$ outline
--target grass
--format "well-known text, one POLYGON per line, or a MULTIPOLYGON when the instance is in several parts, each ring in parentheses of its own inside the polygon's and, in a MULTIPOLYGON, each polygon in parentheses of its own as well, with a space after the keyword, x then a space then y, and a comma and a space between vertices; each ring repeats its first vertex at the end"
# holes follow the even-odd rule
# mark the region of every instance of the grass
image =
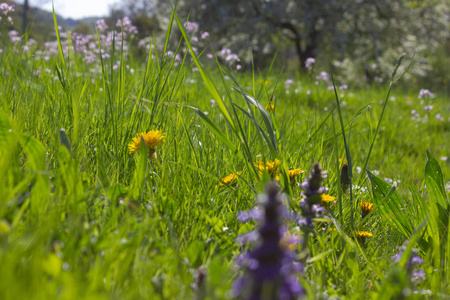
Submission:
MULTIPOLYGON (((431 297, 446 298, 448 294, 448 219, 432 205, 448 197, 448 187, 444 195, 425 189, 425 183, 440 190, 439 180, 431 176, 438 170, 432 158, 448 156, 449 124, 448 95, 440 94, 420 105, 416 89, 393 89, 387 100, 383 118, 379 124, 388 85, 376 85, 337 92, 341 109, 338 113, 335 95, 323 81, 317 84, 308 76, 296 76, 294 85, 286 90, 283 83, 287 77, 272 70, 252 74, 230 71, 220 67, 199 67, 200 72, 194 72, 187 58, 181 66, 175 66, 174 60, 159 53, 145 63, 121 56, 123 64, 116 71, 109 60, 102 61, 99 73, 91 73, 81 57, 55 55, 48 61, 36 59, 32 52, 21 51, 20 45, 12 45, 1 54, 0 113, 0 255, 0 299, 190 299, 196 296, 191 284, 199 267, 206 266, 208 299, 229 298, 233 278, 237 276, 234 259, 244 249, 234 241, 237 236, 255 227, 255 223, 241 224, 235 219, 238 212, 252 208, 265 180, 260 180, 253 164, 260 160, 281 159, 284 169, 301 167, 308 173, 313 163, 318 162, 329 172, 324 184, 340 200, 333 210, 332 223, 317 228, 309 244, 309 255, 301 281, 310 299, 331 296, 359 299, 368 297, 383 299, 392 298, 409 285, 402 263, 393 264, 391 257, 408 238, 412 247, 420 248, 427 279, 416 285, 415 289, 430 291, 431 297), (166 135, 165 143, 156 149, 156 159, 148 159, 145 146, 140 153, 129 154, 127 146, 136 133, 160 128, 166 135), (340 167, 338 158, 351 158, 354 185, 351 196, 340 192, 340 167), (361 223, 359 201, 375 202, 376 210, 361 223), (222 177, 241 170, 237 186, 216 187, 222 177), (375 235, 363 243, 351 239, 352 232, 361 228, 375 235), (375 140, 367 167, 374 175, 370 179, 362 168, 369 153, 371 142, 375 140), (385 186, 383 179, 401 180, 395 188, 385 186), (276 107, 272 115, 263 109, 272 99, 276 107), (422 107, 426 103, 434 106, 425 119, 422 107), (406 220, 421 215, 405 233, 406 220), (430 207, 431 214, 414 208, 421 203, 430 207), (410 116, 413 108, 422 114, 420 119, 410 116), (424 174, 428 156, 432 170, 424 174), (34 75, 38 67, 51 70, 34 75), (434 118, 438 111, 445 121, 434 118), (372 193, 371 187, 379 187, 381 191, 372 193), (346 145, 342 137, 342 127, 345 131, 346 145)), ((290 196, 292 207, 298 209, 302 191, 296 185, 291 187, 283 177, 280 184, 290 196)), ((449 179, 449 162, 438 160, 444 178, 449 179)), ((295 223, 289 227, 295 233, 295 223)))

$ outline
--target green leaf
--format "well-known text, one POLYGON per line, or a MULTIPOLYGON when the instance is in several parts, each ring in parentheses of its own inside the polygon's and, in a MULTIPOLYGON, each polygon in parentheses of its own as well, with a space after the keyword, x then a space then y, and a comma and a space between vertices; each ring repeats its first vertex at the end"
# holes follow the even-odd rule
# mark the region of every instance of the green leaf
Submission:
POLYGON ((2 112, 4 111, 0 111, 0 147, 4 152, 5 147, 7 147, 11 146, 11 143, 16 134, 12 133, 15 131, 13 127, 12 123, 8 117, 2 112))
POLYGON ((71 145, 65 130, 62 127, 59 132, 60 140, 61 145, 64 145, 70 153, 72 152, 71 147, 71 145))
POLYGON ((194 242, 190 243, 185 252, 185 254, 190 263, 195 267, 198 267, 201 263, 201 259, 205 246, 204 242, 200 241, 192 241, 194 242))
POLYGON ((427 163, 425 167, 425 179, 427 190, 430 196, 430 203, 438 204, 444 209, 448 210, 448 201, 447 196, 445 190, 444 182, 442 172, 439 164, 433 156, 427 150, 427 163))
POLYGON ((64 68, 66 67, 66 64, 62 47, 59 31, 56 15, 54 8, 54 5, 52 8, 54 24, 56 37, 57 39, 59 52, 60 54, 62 63, 64 68))
MULTIPOLYGON (((449 206, 447 197, 444 186, 444 182, 441 169, 438 163, 431 154, 427 150, 427 163, 425 167, 425 180, 426 186, 429 196, 429 202, 431 215, 429 225, 429 229, 428 234, 432 247, 433 265, 435 269, 441 268, 441 257, 446 257, 445 250, 449 253, 449 249, 443 248, 444 252, 441 251, 441 241, 445 241, 448 229, 449 219, 448 212, 449 206)), ((431 279, 432 285, 432 289, 438 290, 441 283, 441 272, 434 272, 431 279)))
POLYGON ((410 189, 412 197, 412 201, 411 201, 413 208, 414 212, 414 216, 413 220, 416 227, 428 216, 430 212, 429 207, 417 190, 414 185, 410 184, 410 189))
POLYGON ((241 159, 245 159, 244 158, 241 152, 239 152, 237 148, 227 137, 218 127, 217 125, 213 123, 209 117, 207 115, 197 108, 190 106, 186 105, 182 105, 184 106, 192 109, 200 116, 207 126, 220 140, 223 143, 235 154, 237 154, 241 159))
POLYGON ((27 161, 33 170, 42 172, 46 170, 45 164, 46 156, 46 150, 42 143, 32 137, 22 134, 20 137, 20 142, 27 156, 27 161))
POLYGON ((19 139, 27 158, 27 165, 32 172, 36 179, 32 185, 31 198, 31 208, 33 212, 45 213, 48 202, 48 198, 50 191, 50 180, 46 170, 46 148, 35 138, 22 134, 19 139))
POLYGON ((406 55, 407 54, 402 54, 398 59, 395 67, 392 73, 392 79, 394 79, 398 69, 400 66, 403 60, 406 55))
POLYGON ((248 113, 245 109, 234 102, 232 102, 233 106, 237 108, 249 119, 250 119, 257 129, 260 134, 260 137, 264 140, 266 144, 269 148, 271 152, 274 157, 277 157, 276 152, 276 150, 270 140, 270 138, 268 134, 260 125, 249 112, 248 113))
POLYGON ((107 191, 107 195, 110 200, 114 202, 120 197, 124 196, 127 194, 128 190, 126 186, 120 183, 116 183, 109 187, 107 191))
POLYGON ((229 113, 227 108, 224 103, 217 88, 211 78, 206 72, 203 68, 191 46, 190 41, 186 33, 182 24, 173 8, 173 13, 178 24, 180 30, 184 38, 188 48, 196 66, 198 69, 206 88, 210 93, 213 98, 216 102, 219 108, 226 119, 229 123, 231 128, 235 131, 235 126, 233 121, 229 113))
POLYGON ((383 218, 391 225, 393 226, 403 234, 405 238, 409 238, 414 231, 414 227, 408 215, 404 213, 404 202, 397 192, 395 187, 393 187, 376 176, 369 171, 367 172, 372 185, 372 191, 375 207, 383 218))
MULTIPOLYGON (((262 117, 267 130, 267 133, 260 133, 264 136, 268 134, 270 138, 270 139, 266 141, 268 145, 274 153, 273 152, 274 157, 275 155, 278 151, 277 140, 275 134, 275 130, 269 114, 265 109, 260 103, 260 102, 248 94, 246 93, 240 88, 233 87, 234 89, 242 94, 244 98, 247 102, 248 103, 256 107, 260 113, 262 117)), ((260 132, 263 129, 260 127, 257 128, 260 132)), ((253 122, 256 123, 256 120, 253 119, 253 122)))
POLYGON ((333 249, 330 249, 326 251, 318 254, 311 258, 307 259, 306 263, 313 263, 313 262, 321 260, 325 258, 332 252, 333 252, 333 249))
POLYGON ((132 198, 136 200, 140 199, 143 195, 143 191, 145 183, 148 166, 149 155, 148 154, 148 148, 145 141, 141 135, 141 146, 138 155, 137 159, 136 168, 134 172, 133 179, 132 189, 130 190, 132 198))

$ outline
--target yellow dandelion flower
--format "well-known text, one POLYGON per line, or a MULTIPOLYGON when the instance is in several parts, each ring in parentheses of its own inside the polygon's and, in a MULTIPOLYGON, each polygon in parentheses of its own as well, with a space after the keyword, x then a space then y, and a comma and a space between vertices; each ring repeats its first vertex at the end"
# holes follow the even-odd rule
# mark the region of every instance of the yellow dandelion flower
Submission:
MULTIPOLYGON (((289 172, 289 177, 291 181, 294 180, 297 175, 303 172, 303 170, 299 168, 297 169, 290 169, 289 172)), ((280 176, 278 175, 274 178, 279 181, 280 180, 280 176)))
POLYGON ((374 209, 374 205, 371 203, 365 201, 361 201, 363 202, 360 202, 360 206, 362 210, 362 214, 361 218, 363 219, 374 209))
POLYGON ((219 186, 222 187, 226 185, 234 185, 236 182, 238 178, 238 175, 241 175, 242 173, 243 172, 239 171, 235 173, 232 173, 221 179, 221 182, 219 186))
POLYGON ((322 193, 324 194, 321 194, 321 202, 324 203, 329 203, 333 202, 336 198, 336 197, 326 194, 322 193))
POLYGON ((297 175, 302 173, 304 171, 300 168, 296 168, 298 169, 293 169, 289 170, 289 175, 290 179, 294 179, 297 175))
POLYGON ((264 85, 268 85, 272 82, 271 81, 265 80, 265 81, 261 79, 260 78, 259 83, 264 83, 264 85))
POLYGON ((355 237, 359 238, 363 238, 363 239, 367 238, 371 238, 373 237, 373 233, 366 231, 356 231, 354 234, 355 237))
POLYGON ((260 161, 256 164, 255 165, 261 173, 265 170, 270 174, 271 174, 275 171, 281 163, 281 161, 277 159, 276 159, 273 161, 270 160, 265 163, 262 161, 260 161))
POLYGON ((136 137, 132 138, 132 143, 128 144, 129 154, 139 151, 141 146, 141 137, 143 138, 149 150, 149 151, 153 151, 155 147, 160 145, 163 144, 165 136, 163 132, 160 130, 151 130, 146 133, 144 132, 138 133, 137 132, 136 137))
POLYGON ((372 238, 373 236, 374 235, 370 232, 366 231, 355 231, 352 236, 353 238, 358 240, 363 246, 365 243, 366 238, 372 238))
POLYGON ((271 112, 275 110, 275 108, 274 104, 268 104, 265 106, 265 110, 268 112, 271 112))
POLYGON ((370 213, 373 209, 374 208, 373 204, 365 201, 362 201, 360 204, 360 206, 363 212, 370 213))
POLYGON ((339 158, 339 164, 342 164, 343 161, 344 164, 348 164, 348 162, 346 158, 342 159, 344 158, 339 158))

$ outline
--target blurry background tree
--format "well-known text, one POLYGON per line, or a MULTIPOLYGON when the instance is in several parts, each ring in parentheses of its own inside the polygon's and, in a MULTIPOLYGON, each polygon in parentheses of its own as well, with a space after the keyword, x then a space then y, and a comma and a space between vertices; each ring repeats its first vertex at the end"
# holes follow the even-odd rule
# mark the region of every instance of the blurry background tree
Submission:
POLYGON ((92 26, 90 22, 85 21, 78 24, 74 27, 73 26, 72 32, 74 32, 80 34, 87 35, 91 34, 95 34, 95 30, 93 26, 92 26))
MULTIPOLYGON (((30 12, 29 11, 30 7, 30 0, 23 0, 23 4, 21 8, 22 10, 22 33, 25 33, 26 30, 28 25, 29 20, 29 16, 28 16, 30 12)), ((35 6, 36 6, 52 1, 50 0, 36 0, 31 2, 34 2, 32 3, 31 4, 35 6)))
MULTIPOLYGON (((416 54, 415 63, 407 76, 441 82, 449 79, 450 49, 450 0, 245 0, 177 0, 177 12, 182 19, 198 23, 200 32, 209 32, 209 38, 215 50, 229 49, 243 60, 243 67, 250 66, 252 57, 256 65, 260 68, 266 67, 278 51, 277 65, 293 71, 304 70, 306 58, 312 57, 316 59, 319 65, 326 67, 329 61, 342 70, 337 72, 350 81, 357 81, 364 78, 370 81, 382 81, 389 77, 392 65, 401 53, 416 54)), ((172 8, 167 0, 118 0, 117 4, 110 8, 110 13, 106 20, 110 28, 116 28, 115 21, 128 15, 139 31, 137 39, 141 40, 150 37, 160 37, 167 28, 172 8)), ((47 40, 54 31, 52 27, 53 21, 52 14, 32 7, 50 0, 17 0, 13 28, 20 32, 20 24, 32 24, 31 36, 39 42, 47 40)), ((88 24, 94 29, 96 17, 79 20, 63 19, 58 16, 59 24, 69 27, 80 33, 92 32, 88 24)), ((174 33, 172 42, 176 44, 181 35, 174 33)), ((199 47, 210 45, 205 39, 199 47)))
MULTIPOLYGON (((236 0, 222 1, 218 0, 179 0, 177 10, 185 18, 189 15, 190 20, 199 23, 201 29, 209 31, 218 48, 230 48, 249 63, 252 52, 258 62, 263 63, 272 58, 276 50, 284 50, 282 57, 296 57, 300 67, 304 68, 306 58, 311 57, 335 61, 337 66, 345 66, 356 77, 363 73, 368 79, 381 78, 387 74, 398 55, 404 52, 410 54, 416 52, 416 62, 410 76, 426 76, 434 62, 436 52, 448 48, 450 11, 448 0, 426 0, 422 1, 400 0, 251 0, 244 1, 236 0)), ((158 18, 167 18, 168 13, 158 14, 158 18)), ((159 8, 164 7, 164 1, 160 1, 159 8)))
POLYGON ((157 2, 153 0, 122 0, 119 5, 114 6, 110 11, 110 17, 114 15, 114 19, 119 19, 117 15, 119 11, 123 13, 123 16, 128 16, 132 21, 134 26, 136 26, 138 30, 138 38, 141 39, 151 36, 158 32, 167 29, 165 28, 161 28, 158 22, 158 15, 157 2))

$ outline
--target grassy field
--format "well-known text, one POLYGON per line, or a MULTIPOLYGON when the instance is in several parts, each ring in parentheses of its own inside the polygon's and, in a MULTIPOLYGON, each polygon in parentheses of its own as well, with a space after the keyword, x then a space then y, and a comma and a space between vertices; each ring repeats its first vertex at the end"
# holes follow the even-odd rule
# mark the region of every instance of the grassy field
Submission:
MULTIPOLYGON (((448 95, 435 91, 435 96, 419 95, 421 87, 403 82, 401 90, 394 85, 388 96, 389 83, 343 87, 337 79, 338 93, 329 88, 333 81, 314 80, 316 74, 291 76, 275 70, 236 72, 215 65, 204 69, 188 56, 177 65, 173 56, 153 52, 145 63, 122 55, 120 48, 111 54, 120 60, 118 69, 108 57, 98 63, 94 71, 76 54, 61 56, 62 51, 46 59, 17 45, 6 46, 1 54, 0 116, 0 299, 224 299, 233 297, 233 281, 241 275, 235 259, 250 247, 236 242, 237 237, 259 226, 256 221, 241 223, 237 218, 238 213, 252 209, 270 178, 268 172, 259 173, 257 162, 280 159, 277 172, 286 208, 302 216, 302 188, 297 185, 310 175, 313 164, 318 162, 327 173, 323 186, 328 188, 327 194, 335 197, 335 203, 324 203, 325 213, 309 231, 296 220, 282 221, 289 235, 298 237, 301 242, 288 242, 286 248, 296 254, 304 269, 297 275, 308 299, 346 298, 351 299, 449 298, 450 248, 448 211, 450 116, 448 95), (138 133, 159 130, 164 134, 163 143, 153 148, 142 147, 131 154, 128 147, 138 133), (372 212, 362 220, 360 204, 364 201, 375 204, 372 212), (345 162, 350 168, 351 189, 342 191, 348 180, 341 170, 345 162), (305 171, 290 181, 288 169, 300 168, 305 171), (239 174, 230 184, 222 184, 221 179, 233 173, 239 174), (360 231, 371 232, 372 237, 356 237, 360 231), (411 263, 418 255, 424 262, 411 263)), ((393 78, 398 78, 410 62, 406 58, 393 78)), ((145 142, 138 136, 134 143, 145 142)))

